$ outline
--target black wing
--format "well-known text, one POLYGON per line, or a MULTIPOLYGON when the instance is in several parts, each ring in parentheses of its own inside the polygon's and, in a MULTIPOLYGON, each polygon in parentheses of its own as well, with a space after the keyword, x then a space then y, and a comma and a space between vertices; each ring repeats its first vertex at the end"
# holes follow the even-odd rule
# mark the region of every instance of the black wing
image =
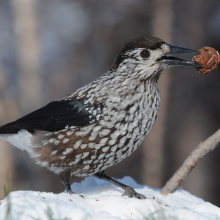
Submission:
POLYGON ((67 126, 71 127, 72 126, 84 126, 89 124, 95 122, 97 118, 99 118, 102 113, 103 105, 102 103, 91 105, 84 105, 82 101, 55 101, 50 103, 44 107, 37 110, 13 122, 0 127, 0 134, 10 134, 16 133, 20 130, 23 129, 27 130, 32 133, 37 130, 52 131, 62 130, 67 126))

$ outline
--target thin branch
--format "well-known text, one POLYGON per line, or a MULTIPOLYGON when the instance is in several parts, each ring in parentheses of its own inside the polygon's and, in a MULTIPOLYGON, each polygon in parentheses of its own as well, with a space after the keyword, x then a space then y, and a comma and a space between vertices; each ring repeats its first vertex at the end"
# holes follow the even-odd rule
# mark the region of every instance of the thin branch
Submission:
POLYGON ((220 143, 220 129, 216 132, 203 142, 202 142, 197 146, 195 150, 193 150, 186 160, 184 162, 182 165, 170 179, 166 184, 161 190, 161 193, 171 193, 175 191, 181 184, 182 182, 195 166, 201 158, 202 158, 207 154, 212 151, 216 149, 220 143))

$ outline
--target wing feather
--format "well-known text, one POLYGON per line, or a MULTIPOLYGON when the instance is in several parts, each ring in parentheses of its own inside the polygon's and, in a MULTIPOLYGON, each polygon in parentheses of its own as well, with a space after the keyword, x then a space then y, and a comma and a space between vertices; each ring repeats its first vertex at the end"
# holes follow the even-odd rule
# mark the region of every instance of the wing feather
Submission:
POLYGON ((65 101, 55 101, 50 103, 44 107, 41 108, 15 121, 0 127, 0 134, 13 134, 18 132, 19 130, 24 129, 32 133, 33 133, 37 130, 50 131, 55 131, 63 129, 67 126, 85 126, 91 123, 96 119, 96 115, 92 114, 93 110, 99 108, 102 112, 103 107, 103 103, 93 105, 93 106, 84 105, 82 101, 65 101))

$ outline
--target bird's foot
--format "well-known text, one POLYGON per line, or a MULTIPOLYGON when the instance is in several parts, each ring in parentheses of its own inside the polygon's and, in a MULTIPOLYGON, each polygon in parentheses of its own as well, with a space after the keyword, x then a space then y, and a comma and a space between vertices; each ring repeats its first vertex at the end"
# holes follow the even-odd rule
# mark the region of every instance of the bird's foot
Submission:
POLYGON ((127 186, 125 189, 125 191, 123 195, 121 196, 128 196, 130 198, 145 199, 147 199, 146 196, 142 195, 138 193, 131 187, 127 186))
POLYGON ((75 194, 81 196, 79 197, 84 198, 84 196, 76 193, 71 190, 68 190, 67 193, 71 195, 75 194))

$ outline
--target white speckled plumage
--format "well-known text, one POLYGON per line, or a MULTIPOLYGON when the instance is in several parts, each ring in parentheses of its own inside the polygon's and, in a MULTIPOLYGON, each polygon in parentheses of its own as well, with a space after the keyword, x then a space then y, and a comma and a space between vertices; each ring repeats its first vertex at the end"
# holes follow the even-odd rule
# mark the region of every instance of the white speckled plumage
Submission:
MULTIPOLYGON (((93 112, 97 120, 97 114, 99 115, 99 119, 89 125, 81 127, 67 128, 59 132, 50 132, 48 133, 42 132, 37 135, 32 137, 32 142, 31 149, 35 149, 29 154, 39 163, 44 162, 41 155, 38 151, 42 149, 39 140, 43 143, 44 147, 52 151, 45 159, 49 157, 51 161, 58 161, 51 167, 52 162, 47 164, 48 169, 55 171, 57 167, 57 173, 64 171, 65 169, 73 167, 72 175, 80 176, 84 176, 86 171, 91 175, 97 172, 98 168, 100 172, 105 164, 105 168, 114 165, 131 154, 140 144, 146 135, 150 130, 156 119, 159 110, 160 96, 157 86, 157 80, 163 68, 156 67, 149 70, 148 65, 138 67, 136 61, 130 60, 124 60, 116 70, 110 70, 98 79, 87 85, 81 88, 74 93, 64 98, 68 100, 81 100, 86 97, 87 110, 93 112), (96 109, 89 106, 96 104, 99 97, 99 103, 104 103, 104 107, 101 112, 100 106, 96 109), (108 159, 104 165, 102 160, 106 155, 108 159), (83 163, 85 156, 89 162, 89 167, 87 162, 83 163), (60 146, 64 146, 63 151, 59 151, 60 146), (62 166, 60 166, 58 159, 62 160, 62 166), (135 70, 128 73, 128 70, 135 70), (84 155, 81 157, 78 155, 84 155)), ((141 49, 137 49, 134 53, 140 53, 141 49)))

